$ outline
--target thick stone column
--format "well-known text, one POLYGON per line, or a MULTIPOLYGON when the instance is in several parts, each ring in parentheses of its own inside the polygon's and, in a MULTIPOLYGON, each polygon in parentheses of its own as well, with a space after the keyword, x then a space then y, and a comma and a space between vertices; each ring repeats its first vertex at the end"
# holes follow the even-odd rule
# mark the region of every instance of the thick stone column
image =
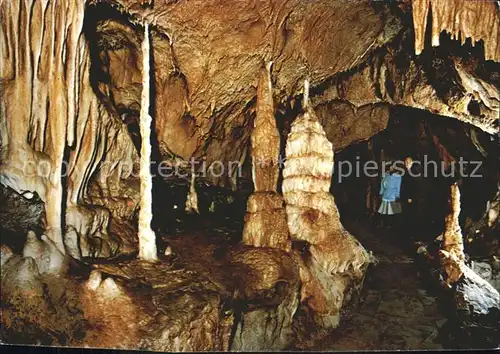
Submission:
POLYGON ((283 172, 283 191, 288 219, 288 226, 292 240, 306 241, 309 245, 309 251, 312 257, 301 264, 301 277, 303 284, 301 297, 314 312, 318 326, 329 328, 337 326, 340 318, 340 309, 344 304, 344 294, 354 286, 359 286, 371 257, 356 239, 345 230, 340 221, 339 213, 333 197, 329 192, 333 166, 333 148, 308 101, 308 83, 306 79, 304 87, 304 112, 292 124, 286 147, 286 160, 283 172))
POLYGON ((261 69, 258 83, 257 102, 257 112, 251 137, 252 171, 254 186, 254 192, 249 198, 247 205, 247 212, 243 234, 243 243, 258 247, 270 247, 279 248, 287 251, 291 251, 291 243, 289 239, 283 197, 277 193, 277 186, 279 171, 280 136, 276 126, 271 78, 270 72, 272 63, 269 63, 266 68, 261 69))

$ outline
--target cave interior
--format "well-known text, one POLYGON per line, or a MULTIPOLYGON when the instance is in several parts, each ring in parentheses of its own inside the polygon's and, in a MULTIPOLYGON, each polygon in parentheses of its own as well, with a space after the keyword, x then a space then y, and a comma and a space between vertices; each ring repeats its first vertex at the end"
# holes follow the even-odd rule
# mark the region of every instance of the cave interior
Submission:
POLYGON ((500 347, 500 90, 500 4, 496 1, 393 0, 389 1, 105 0, 0 0, 1 36, 0 94, 1 98, 0 143, 1 344, 111 348, 156 351, 383 350, 488 349, 500 347), (390 180, 400 181, 395 200, 388 200, 385 193, 390 180))

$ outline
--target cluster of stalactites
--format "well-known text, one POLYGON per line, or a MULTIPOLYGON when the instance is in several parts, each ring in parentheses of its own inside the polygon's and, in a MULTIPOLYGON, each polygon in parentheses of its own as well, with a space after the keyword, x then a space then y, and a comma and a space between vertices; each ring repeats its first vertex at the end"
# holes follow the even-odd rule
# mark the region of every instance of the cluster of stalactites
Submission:
MULTIPOLYGON (((90 59, 87 44, 82 32, 85 6, 85 1, 65 0, 27 0, 17 1, 1 0, 0 5, 0 15, 2 23, 0 27, 0 77, 1 83, 0 148, 2 164, 0 168, 0 182, 22 194, 35 191, 45 203, 46 218, 45 223, 46 233, 63 252, 63 242, 62 217, 64 212, 62 172, 68 173, 67 205, 75 205, 83 195, 91 177, 104 156, 116 155, 116 162, 124 154, 130 154, 132 145, 124 141, 123 132, 100 105, 89 83, 90 59), (70 147, 68 169, 63 170, 64 151, 70 147), (121 141, 119 153, 114 150, 116 144, 110 140, 121 141)), ((109 169, 119 169, 121 162, 117 162, 109 169)))
POLYGON ((272 247, 290 251, 291 245, 288 233, 285 210, 283 204, 283 197, 277 193, 277 186, 279 171, 280 134, 276 125, 271 78, 270 74, 272 63, 268 63, 267 67, 261 69, 258 82, 256 116, 251 138, 252 172, 254 187, 254 192, 249 198, 247 204, 247 211, 243 233, 243 243, 257 247, 272 247))
POLYGON ((25 191, 37 192, 45 202, 47 233, 60 249, 64 251, 62 239, 61 221, 63 193, 61 183, 62 162, 66 145, 73 145, 75 138, 75 122, 78 112, 81 77, 79 70, 83 65, 85 50, 81 37, 84 14, 84 2, 65 0, 58 2, 25 0, 27 1, 1 1, 0 8, 2 23, 0 37, 1 46, 2 112, 2 124, 6 130, 2 139, 3 150, 8 152, 2 158, 4 163, 0 172, 2 183, 21 193, 25 191))
POLYGON ((471 38, 473 45, 476 41, 483 40, 486 60, 491 60, 500 61, 500 43, 499 39, 500 23, 500 11, 497 4, 492 0, 473 1, 465 0, 412 0, 413 14, 413 19, 415 31, 415 50, 417 55, 421 53, 424 47, 425 33, 430 10, 432 13, 432 46, 438 46, 440 33, 444 30, 450 33, 453 39, 461 39, 462 45, 467 38, 471 38))

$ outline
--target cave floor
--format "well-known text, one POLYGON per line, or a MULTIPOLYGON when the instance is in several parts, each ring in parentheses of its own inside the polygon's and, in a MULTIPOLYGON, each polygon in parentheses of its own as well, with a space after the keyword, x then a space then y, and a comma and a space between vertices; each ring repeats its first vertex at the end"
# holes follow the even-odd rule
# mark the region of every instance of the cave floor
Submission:
POLYGON ((390 242, 389 237, 375 235, 370 229, 369 224, 359 223, 345 224, 346 228, 357 237, 366 248, 372 251, 379 261, 377 265, 370 267, 366 276, 359 307, 355 311, 349 318, 340 323, 340 327, 327 337, 306 349, 327 351, 334 350, 393 350, 440 349, 445 348, 441 342, 440 331, 448 319, 443 315, 436 296, 431 295, 433 289, 425 281, 421 267, 417 265, 416 253, 412 254, 401 246, 401 240, 394 240, 390 242))
MULTIPOLYGON (((346 222, 346 228, 359 239, 361 243, 377 257, 379 263, 369 268, 362 291, 360 304, 329 336, 313 344, 297 343, 294 349, 306 350, 387 350, 410 349, 440 349, 445 348, 440 341, 440 330, 447 320, 441 310, 436 296, 432 294, 432 287, 426 281, 425 271, 417 262, 417 255, 412 242, 398 242, 403 240, 391 239, 387 236, 375 234, 368 222, 346 222)), ((235 241, 238 237, 238 230, 231 226, 221 228, 210 225, 204 225, 204 230, 196 232, 191 230, 169 235, 164 238, 172 247, 176 255, 193 270, 202 274, 221 289, 229 290, 234 287, 235 274, 229 270, 230 265, 224 261, 224 255, 233 248, 239 247, 235 241)), ((193 225, 199 222, 187 223, 193 225)))

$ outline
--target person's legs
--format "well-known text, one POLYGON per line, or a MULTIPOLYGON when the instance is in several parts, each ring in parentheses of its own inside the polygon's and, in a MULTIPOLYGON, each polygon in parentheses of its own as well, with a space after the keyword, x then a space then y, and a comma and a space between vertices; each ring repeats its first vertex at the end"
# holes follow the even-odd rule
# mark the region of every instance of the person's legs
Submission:
POLYGON ((374 225, 376 230, 383 228, 384 224, 383 203, 383 201, 381 201, 378 207, 375 211, 374 213, 373 224, 374 225))
POLYGON ((394 224, 394 215, 386 215, 386 225, 385 229, 389 232, 387 233, 392 233, 393 228, 394 224))
POLYGON ((414 203, 406 203, 403 212, 403 217, 402 228, 404 228, 404 232, 408 235, 407 237, 414 241, 417 235, 417 226, 418 228, 416 217, 416 213, 417 211, 414 203))
POLYGON ((383 228, 384 224, 384 215, 380 214, 382 213, 377 212, 376 214, 375 212, 374 224, 376 229, 380 229, 383 228))

